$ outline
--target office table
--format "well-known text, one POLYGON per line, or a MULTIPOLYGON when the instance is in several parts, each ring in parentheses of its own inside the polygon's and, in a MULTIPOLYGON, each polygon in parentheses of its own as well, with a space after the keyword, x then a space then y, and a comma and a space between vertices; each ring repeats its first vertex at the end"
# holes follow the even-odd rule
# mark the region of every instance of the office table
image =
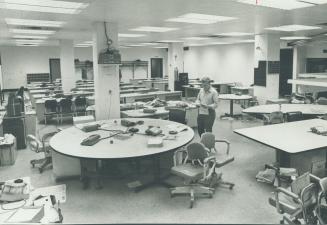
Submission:
POLYGON ((219 99, 225 100, 229 100, 230 102, 230 112, 228 115, 227 113, 223 116, 230 117, 234 117, 235 115, 233 113, 233 108, 234 100, 248 100, 252 99, 252 96, 248 95, 244 95, 228 94, 220 94, 219 97, 219 99))
POLYGON ((157 92, 139 93, 134 93, 122 94, 121 93, 120 98, 123 103, 127 103, 136 102, 134 101, 139 99, 146 98, 155 98, 157 97, 162 100, 169 100, 170 97, 174 97, 182 99, 181 98, 182 91, 170 91, 172 92, 166 91, 157 91, 157 92))
POLYGON ((279 104, 268 104, 266 105, 260 105, 247 108, 242 111, 242 112, 250 114, 269 114, 276 111, 280 111, 284 113, 284 114, 290 112, 299 111, 303 113, 301 114, 312 115, 321 115, 327 113, 327 105, 309 104, 281 104, 279 109, 279 104))
POLYGON ((307 120, 270 125, 249 128, 237 129, 234 132, 245 137, 276 149, 276 160, 280 165, 282 167, 289 167, 296 168, 300 174, 311 170, 312 168, 321 166, 322 164, 325 169, 327 142, 327 137, 310 132, 310 128, 316 126, 322 126, 327 128, 327 121, 320 119, 311 119, 307 120))
POLYGON ((253 87, 241 86, 233 86, 235 87, 231 87, 231 93, 233 94, 237 93, 241 93, 243 95, 248 95, 250 92, 250 90, 253 90, 253 87))
POLYGON ((169 114, 169 111, 164 108, 166 107, 159 107, 155 108, 152 108, 157 110, 153 113, 146 113, 142 111, 145 109, 137 109, 122 111, 121 113, 121 117, 124 118, 167 118, 169 114))
POLYGON ((138 88, 136 89, 128 89, 120 90, 120 94, 135 93, 144 93, 158 91, 160 90, 157 88, 138 88))
MULTIPOLYGON (((187 144, 194 138, 194 130, 185 125, 167 120, 151 119, 143 118, 144 124, 135 126, 139 129, 139 134, 134 134, 133 136, 124 134, 125 138, 114 137, 105 139, 92 146, 84 146, 80 145, 81 141, 93 134, 99 134, 103 137, 107 137, 115 132, 100 130, 86 133, 75 126, 65 129, 52 137, 50 141, 50 146, 58 153, 78 158, 81 160, 86 159, 100 160, 111 159, 131 159, 149 157, 153 159, 155 168, 153 169, 155 182, 159 181, 160 177, 160 156, 165 153, 174 150, 187 144), (177 134, 175 140, 163 140, 163 147, 148 147, 147 142, 151 137, 144 134, 149 125, 161 128, 164 135, 168 135, 169 130, 169 126, 185 127, 186 130, 177 134)), ((120 125, 120 119, 115 120, 99 121, 95 123, 102 124, 101 128, 109 130, 121 130, 126 131, 127 128, 120 125)), ((81 171, 82 171, 81 176, 83 182, 87 181, 86 169, 82 166, 81 171)), ((128 118, 129 121, 138 121, 139 119, 128 118)), ((82 160, 81 165, 83 165, 82 160)))

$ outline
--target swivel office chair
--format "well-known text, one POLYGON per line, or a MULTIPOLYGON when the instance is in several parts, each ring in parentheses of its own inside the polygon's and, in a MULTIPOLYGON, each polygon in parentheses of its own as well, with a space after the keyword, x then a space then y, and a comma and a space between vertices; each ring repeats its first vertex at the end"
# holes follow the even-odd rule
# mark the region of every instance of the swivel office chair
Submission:
POLYGON ((35 165, 40 164, 39 168, 39 172, 42 173, 45 168, 49 166, 52 166, 51 149, 51 147, 49 145, 49 141, 51 137, 57 133, 57 131, 55 132, 53 132, 45 134, 42 138, 41 141, 38 139, 33 135, 28 135, 27 138, 27 144, 30 150, 31 150, 37 153, 44 152, 45 156, 44 158, 31 160, 30 162, 34 169, 35 165))
POLYGON ((216 161, 214 156, 209 156, 208 149, 201 143, 196 142, 189 144, 186 148, 178 150, 174 153, 174 165, 171 169, 171 173, 180 177, 184 179, 185 186, 172 188, 170 189, 171 197, 175 195, 181 194, 185 194, 190 195, 190 208, 192 208, 195 200, 195 195, 203 196, 212 197, 214 193, 214 189, 203 185, 198 182, 201 181, 205 181, 212 178, 215 173, 216 161))
POLYGON ((184 124, 186 124, 186 111, 185 109, 173 108, 171 109, 169 109, 169 120, 172 121, 184 124))
POLYGON ((45 124, 47 124, 47 120, 49 117, 53 117, 54 115, 56 118, 57 123, 58 121, 58 104, 56 100, 54 99, 49 99, 45 101, 45 110, 44 114, 45 120, 45 124))
POLYGON ((75 99, 74 104, 74 111, 76 116, 78 116, 78 114, 82 114, 86 115, 87 102, 86 98, 81 96, 77 96, 75 99))
POLYGON ((267 115, 268 114, 264 114, 263 117, 264 125, 276 124, 280 123, 284 123, 284 116, 282 112, 280 111, 276 111, 274 112, 273 112, 267 115))
MULTIPOLYGON (((206 132, 201 135, 201 143, 203 143, 206 148, 209 149, 211 155, 215 156, 216 160, 216 168, 219 168, 224 166, 234 161, 234 156, 230 155, 230 144, 231 143, 226 140, 216 140, 214 135, 210 132, 206 132), (223 143, 227 146, 225 151, 221 151, 221 150, 216 148, 216 143, 223 143)), ((219 173, 215 182, 216 183, 211 183, 211 186, 225 185, 226 186, 231 190, 235 185, 234 183, 223 181, 222 177, 222 173, 219 173)))
POLYGON ((274 193, 274 196, 270 197, 269 200, 270 205, 276 208, 276 209, 279 214, 283 214, 283 219, 279 222, 283 223, 286 222, 290 224, 301 224, 301 220, 305 224, 315 224, 317 219, 314 214, 315 208, 317 204, 318 194, 318 188, 316 184, 311 182, 309 173, 305 173, 292 182, 290 190, 282 187, 277 187, 274 193))
POLYGON ((285 119, 287 122, 300 121, 304 119, 303 116, 303 115, 301 111, 296 111, 292 112, 287 112, 285 115, 285 119))
POLYGON ((318 202, 316 210, 317 220, 318 218, 318 223, 322 225, 323 224, 327 224, 327 177, 326 177, 319 180, 320 192, 318 196, 318 202))
POLYGON ((63 117, 68 116, 73 117, 73 113, 74 115, 72 108, 72 100, 68 98, 64 98, 59 101, 59 112, 60 120, 61 124, 63 121, 63 117))

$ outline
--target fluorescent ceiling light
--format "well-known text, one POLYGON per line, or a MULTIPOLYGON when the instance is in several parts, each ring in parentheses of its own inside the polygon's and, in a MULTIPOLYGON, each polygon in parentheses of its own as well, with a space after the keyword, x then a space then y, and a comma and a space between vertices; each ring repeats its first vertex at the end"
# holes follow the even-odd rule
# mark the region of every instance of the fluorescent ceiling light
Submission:
POLYGON ((280 37, 281 40, 299 40, 312 39, 310 37, 300 36, 286 36, 284 37, 280 37))
POLYGON ((157 42, 166 43, 179 43, 184 41, 178 40, 160 40, 157 42))
POLYGON ((156 46, 152 48, 160 48, 158 49, 169 48, 167 46, 156 46))
POLYGON ((268 30, 283 31, 290 32, 295 31, 310 30, 317 29, 321 29, 321 27, 314 26, 298 25, 286 25, 277 27, 264 28, 268 30))
POLYGON ((37 46, 41 46, 39 44, 35 44, 23 43, 17 43, 16 46, 30 46, 32 47, 37 46))
POLYGON ((43 36, 29 35, 14 35, 13 38, 18 39, 48 39, 48 36, 43 36))
POLYGON ((158 45, 158 43, 147 42, 145 43, 141 43, 141 45, 151 46, 156 45, 158 45))
POLYGON ((255 34, 251 33, 237 32, 229 32, 225 33, 221 33, 217 35, 226 36, 247 36, 253 35, 255 34))
POLYGON ((240 40, 236 42, 238 43, 253 43, 256 41, 252 39, 247 39, 249 40, 240 40))
POLYGON ((129 34, 123 33, 118 33, 118 37, 124 37, 122 38, 128 37, 132 37, 130 38, 135 37, 142 37, 147 35, 141 34, 135 34, 127 33, 129 34))
POLYGON ((140 26, 142 27, 133 28, 135 29, 131 29, 129 30, 136 31, 153 32, 166 32, 170 31, 177 30, 180 28, 165 27, 161 27, 145 26, 140 26))
POLYGON ((19 42, 28 43, 26 42, 31 43, 41 43, 45 41, 43 40, 36 40, 22 39, 18 39, 14 41, 17 43, 19 42))
POLYGON ((31 11, 41 12, 54 13, 75 14, 80 13, 82 9, 86 8, 89 4, 85 3, 75 2, 62 1, 52 0, 0 0, 0 8, 16 10, 31 11))
POLYGON ((188 38, 184 38, 182 39, 191 40, 207 40, 211 38, 201 37, 186 37, 188 38))
POLYGON ((93 47, 90 45, 82 44, 78 44, 73 47, 93 47))
POLYGON ((9 25, 14 25, 29 26, 33 26, 50 27, 61 27, 66 22, 61 21, 57 21, 39 20, 33 20, 19 19, 9 18, 5 18, 6 23, 9 25))
POLYGON ((224 42, 210 42, 206 44, 211 45, 225 45, 230 43, 224 42))
POLYGON ((171 22, 191 23, 196 24, 211 24, 223 21, 226 21, 235 19, 237 18, 231 17, 220 16, 204 14, 192 13, 188 13, 175 18, 171 18, 166 20, 166 21, 171 22))
POLYGON ((10 32, 14 33, 18 33, 33 34, 39 34, 48 35, 53 34, 57 31, 51 30, 40 30, 24 29, 10 29, 10 32))
POLYGON ((305 0, 301 1, 295 0, 236 0, 241 3, 250 4, 258 6, 262 6, 267 7, 280 9, 287 10, 291 10, 301 8, 310 7, 316 5, 311 3, 310 4, 311 0, 305 0))

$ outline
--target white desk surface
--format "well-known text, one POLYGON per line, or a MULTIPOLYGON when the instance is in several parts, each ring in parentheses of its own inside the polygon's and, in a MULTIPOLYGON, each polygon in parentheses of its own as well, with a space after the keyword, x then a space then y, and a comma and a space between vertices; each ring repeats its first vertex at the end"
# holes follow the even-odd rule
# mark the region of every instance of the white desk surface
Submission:
POLYGON ((217 97, 219 97, 219 99, 228 100, 245 100, 252 99, 252 96, 248 95, 244 95, 228 94, 221 94, 217 97))
POLYGON ((293 84, 301 85, 316 86, 323 87, 327 87, 327 79, 325 78, 307 78, 305 79, 292 79, 294 80, 290 79, 289 78, 288 83, 293 84))
POLYGON ((156 109, 156 112, 152 113, 145 113, 144 114, 143 109, 139 109, 127 110, 121 112, 121 114, 125 116, 125 117, 140 118, 148 118, 152 117, 152 118, 156 116, 161 116, 168 115, 169 113, 169 111, 164 108, 166 107, 158 107, 153 109, 156 109))
POLYGON ((156 92, 140 93, 133 93, 121 94, 120 96, 121 98, 136 97, 158 95, 165 95, 176 94, 180 94, 183 92, 179 91, 158 91, 156 92))
POLYGON ((241 135, 271 147, 277 149, 290 153, 298 153, 315 149, 327 147, 327 136, 318 135, 310 132, 310 128, 316 126, 320 126, 327 127, 327 121, 320 119, 310 119, 312 120, 307 120, 278 124, 270 125, 248 128, 238 129, 234 130, 234 132, 241 135))
POLYGON ((284 113, 297 111, 301 111, 304 114, 317 115, 321 115, 327 113, 327 105, 307 104, 281 104, 281 110, 279 110, 279 104, 268 104, 266 105, 260 105, 247 108, 242 111, 242 112, 246 113, 267 114, 271 113, 275 111, 281 111, 284 113))
MULTIPOLYGON (((57 152, 67 155, 80 158, 105 159, 111 159, 126 158, 146 156, 166 152, 180 147, 188 143, 193 139, 194 135, 193 129, 185 125, 167 120, 151 119, 142 118, 145 124, 135 126, 139 129, 139 133, 144 133, 149 125, 158 126, 163 130, 163 134, 167 135, 169 130, 167 125, 185 126, 188 129, 177 134, 175 140, 163 140, 163 147, 148 147, 147 142, 150 136, 139 134, 135 134, 123 140, 123 139, 116 137, 105 139, 92 146, 84 146, 80 145, 81 141, 92 134, 99 134, 103 137, 107 137, 111 132, 100 130, 86 133, 74 126, 66 129, 58 133, 50 139, 50 146, 57 152), (113 144, 110 144, 110 140, 113 140, 113 144)), ((116 119, 117 123, 115 125, 114 120, 104 121, 97 121, 97 123, 105 123, 102 128, 111 129, 119 129, 126 130, 126 127, 120 126, 120 119, 116 119)), ((139 121, 140 119, 129 118, 128 121, 139 121)))
POLYGON ((247 86, 233 86, 235 87, 231 87, 231 89, 242 90, 246 90, 253 89, 253 87, 247 86))

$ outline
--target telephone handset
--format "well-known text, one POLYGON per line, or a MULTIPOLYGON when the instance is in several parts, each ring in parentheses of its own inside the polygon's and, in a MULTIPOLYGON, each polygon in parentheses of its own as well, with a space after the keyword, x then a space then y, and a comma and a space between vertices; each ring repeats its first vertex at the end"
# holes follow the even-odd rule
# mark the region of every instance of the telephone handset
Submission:
POLYGON ((95 134, 91 135, 88 137, 84 139, 83 140, 81 143, 81 145, 88 146, 92 146, 100 141, 101 136, 98 134, 95 134))

